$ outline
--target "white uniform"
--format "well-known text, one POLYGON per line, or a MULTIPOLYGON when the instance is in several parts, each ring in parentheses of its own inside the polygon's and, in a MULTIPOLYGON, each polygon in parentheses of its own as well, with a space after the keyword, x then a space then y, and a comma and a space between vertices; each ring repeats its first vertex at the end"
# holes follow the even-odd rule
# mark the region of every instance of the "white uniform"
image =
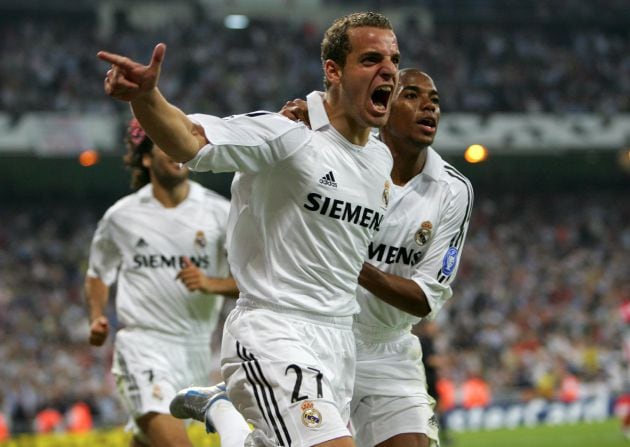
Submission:
MULTIPOLYGON (((442 159, 432 148, 428 148, 424 170, 402 187, 394 186, 388 217, 369 248, 368 261, 383 271, 415 281, 426 295, 431 308, 428 318, 433 318, 443 305, 452 296, 451 284, 455 277, 472 210, 473 192, 470 182, 460 173, 442 159)), ((357 343, 357 373, 353 400, 352 421, 357 433, 357 445, 373 446, 399 433, 424 432, 437 441, 437 426, 432 409, 432 399, 427 392, 420 344, 409 328, 421 320, 384 302, 360 286, 357 295, 362 310, 356 317, 354 326, 357 343)))
POLYGON ((227 277, 229 273, 226 251, 226 231, 229 209, 229 200, 189 180, 190 190, 187 198, 175 208, 165 208, 153 196, 151 183, 123 198, 109 208, 99 223, 93 238, 90 252, 88 276, 99 278, 109 286, 116 282, 116 310, 120 328, 116 336, 113 372, 116 376, 119 390, 133 419, 152 411, 169 415, 169 403, 178 390, 194 383, 208 383, 210 366, 210 337, 216 326, 224 297, 189 291, 175 276, 184 267, 183 260, 186 256, 210 277, 227 277))
POLYGON ((358 311, 355 294, 357 278, 373 235, 380 229, 389 199, 389 176, 393 160, 387 147, 372 135, 366 146, 357 146, 350 143, 330 125, 319 93, 311 93, 307 99, 312 130, 275 113, 260 112, 223 119, 193 114, 190 119, 202 125, 211 144, 204 147, 188 165, 192 170, 238 171, 232 185, 232 205, 228 230, 230 266, 241 292, 237 307, 226 321, 222 349, 222 371, 231 399, 244 416, 283 445, 310 445, 349 434, 346 426, 353 383, 355 348, 351 329, 352 315, 358 311))

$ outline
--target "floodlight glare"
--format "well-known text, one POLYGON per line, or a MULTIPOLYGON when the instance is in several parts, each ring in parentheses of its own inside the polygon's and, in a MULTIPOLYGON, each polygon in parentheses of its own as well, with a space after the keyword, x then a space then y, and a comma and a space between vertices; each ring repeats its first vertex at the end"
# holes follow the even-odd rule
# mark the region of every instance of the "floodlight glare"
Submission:
POLYGON ((229 29, 246 29, 249 25, 249 18, 245 15, 227 15, 224 20, 224 26, 229 29))
POLYGON ((477 163, 485 161, 488 156, 488 152, 486 147, 482 145, 478 144, 471 144, 466 150, 464 156, 465 160, 470 163, 477 163))

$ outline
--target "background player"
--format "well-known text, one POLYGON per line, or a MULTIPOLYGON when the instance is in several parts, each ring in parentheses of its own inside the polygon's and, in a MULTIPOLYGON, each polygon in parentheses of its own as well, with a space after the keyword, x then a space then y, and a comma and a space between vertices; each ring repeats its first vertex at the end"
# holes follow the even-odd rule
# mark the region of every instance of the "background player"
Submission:
POLYGON ((221 196, 188 179, 188 170, 176 163, 148 138, 134 118, 129 125, 126 141, 128 152, 123 161, 132 169, 132 186, 139 189, 110 207, 101 220, 93 237, 85 286, 85 291, 91 324, 89 342, 98 347, 105 342, 109 332, 109 322, 105 314, 110 286, 116 281, 116 309, 121 328, 116 334, 113 370, 122 400, 131 416, 130 425, 135 430, 131 444, 135 446, 190 446, 183 423, 169 414, 168 405, 177 390, 192 383, 208 381, 210 369, 210 337, 216 325, 223 298, 215 294, 237 294, 235 281, 229 276, 225 245, 229 202, 221 196))
POLYGON ((354 372, 355 346, 351 329, 352 315, 358 311, 355 295, 356 281, 372 237, 379 230, 388 202, 391 155, 386 146, 370 135, 371 127, 384 125, 389 111, 389 100, 395 86, 399 53, 395 35, 388 20, 380 14, 358 13, 338 19, 326 33, 321 48, 327 93, 309 95, 311 130, 274 113, 260 112, 223 119, 199 115, 189 117, 165 100, 156 86, 166 46, 160 44, 155 48, 150 65, 145 66, 119 55, 100 51, 99 57, 112 64, 104 84, 108 95, 130 102, 135 114, 153 139, 175 159, 186 163, 195 170, 238 171, 232 186, 232 204, 229 230, 230 264, 242 295, 226 322, 222 347, 222 372, 232 401, 248 420, 278 444, 342 446, 354 445, 347 427, 354 372))

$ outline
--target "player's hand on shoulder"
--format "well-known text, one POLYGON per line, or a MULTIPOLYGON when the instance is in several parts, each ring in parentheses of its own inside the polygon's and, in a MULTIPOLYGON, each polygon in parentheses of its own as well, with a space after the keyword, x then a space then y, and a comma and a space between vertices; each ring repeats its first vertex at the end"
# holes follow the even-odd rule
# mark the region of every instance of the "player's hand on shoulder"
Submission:
POLYGON ((310 122, 308 112, 307 101, 298 98, 290 101, 287 101, 279 113, 292 120, 293 121, 303 121, 310 129, 310 122))
POLYGON ((99 316, 92 321, 90 325, 89 341, 90 345, 97 346, 102 346, 105 342, 107 338, 109 330, 109 324, 107 318, 104 316, 99 316))
POLYGON ((102 60, 111 64, 104 81, 104 87, 106 94, 115 98, 125 101, 132 101, 137 98, 152 91, 157 85, 159 78, 162 63, 165 54, 166 48, 165 44, 159 43, 154 50, 149 65, 144 65, 129 58, 121 55, 104 51, 99 51, 96 56, 102 60))

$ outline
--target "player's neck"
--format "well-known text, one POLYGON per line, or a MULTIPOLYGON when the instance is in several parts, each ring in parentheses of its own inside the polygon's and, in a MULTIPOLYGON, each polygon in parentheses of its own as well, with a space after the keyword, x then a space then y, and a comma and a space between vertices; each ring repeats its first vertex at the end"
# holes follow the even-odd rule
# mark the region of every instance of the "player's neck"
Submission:
POLYGON ((403 186, 416 176, 422 172, 426 163, 427 155, 427 147, 417 148, 419 147, 404 148, 402 151, 400 146, 392 143, 385 140, 392 154, 394 161, 391 175, 393 183, 399 186, 403 186))
POLYGON ((347 114, 341 105, 327 92, 324 104, 331 125, 347 140, 354 145, 365 146, 369 139, 371 128, 359 124, 347 114))
POLYGON ((181 182, 171 187, 167 187, 154 180, 152 183, 154 197, 166 208, 172 208, 176 207, 185 200, 188 196, 190 188, 190 185, 188 181, 181 182))

